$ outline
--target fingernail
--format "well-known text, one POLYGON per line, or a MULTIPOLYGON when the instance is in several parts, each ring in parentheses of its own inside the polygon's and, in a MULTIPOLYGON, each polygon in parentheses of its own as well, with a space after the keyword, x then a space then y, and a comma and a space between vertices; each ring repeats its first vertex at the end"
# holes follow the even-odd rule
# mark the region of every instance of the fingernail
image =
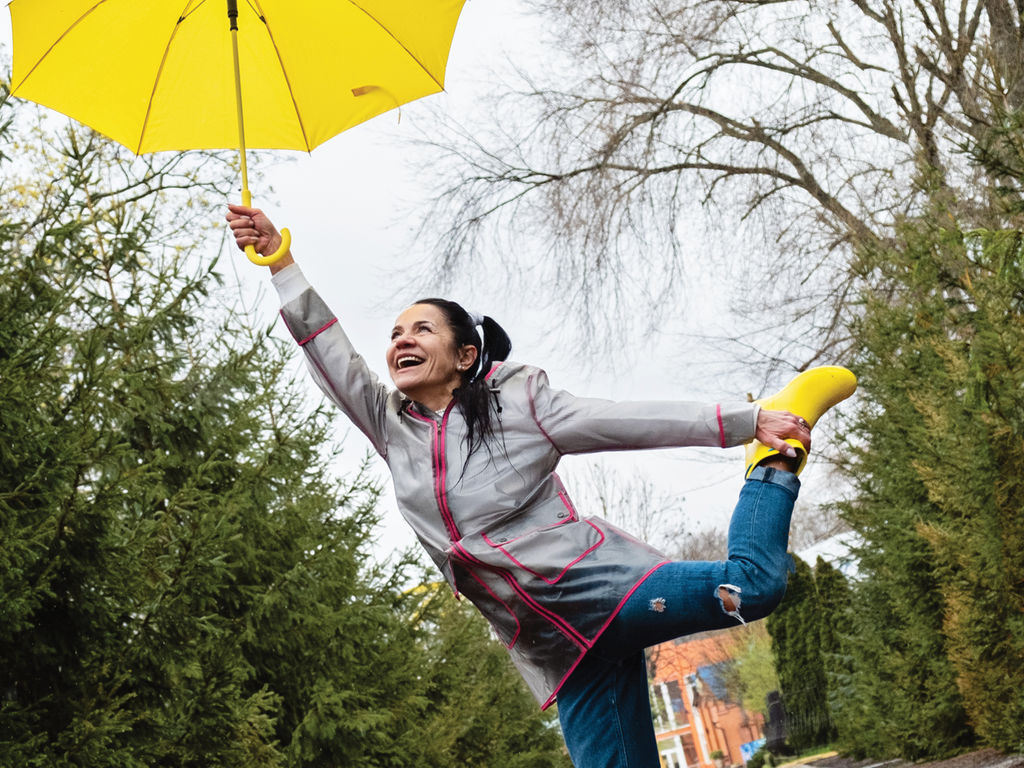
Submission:
POLYGON ((791 458, 796 458, 797 454, 796 450, 791 446, 787 445, 784 451, 785 455, 791 458))

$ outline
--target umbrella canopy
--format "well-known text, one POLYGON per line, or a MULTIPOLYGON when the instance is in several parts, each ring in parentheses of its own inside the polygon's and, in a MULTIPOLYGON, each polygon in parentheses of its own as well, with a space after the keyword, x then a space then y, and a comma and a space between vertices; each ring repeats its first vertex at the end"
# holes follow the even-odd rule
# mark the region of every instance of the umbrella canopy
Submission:
MULTIPOLYGON (((14 34, 12 94, 43 104, 90 126, 139 154, 164 150, 231 148, 239 144, 231 34, 224 0, 14 0, 9 4, 14 34)), ((445 66, 463 0, 239 0, 237 26, 245 141, 250 147, 310 150, 340 132, 409 101, 443 90, 445 66)))

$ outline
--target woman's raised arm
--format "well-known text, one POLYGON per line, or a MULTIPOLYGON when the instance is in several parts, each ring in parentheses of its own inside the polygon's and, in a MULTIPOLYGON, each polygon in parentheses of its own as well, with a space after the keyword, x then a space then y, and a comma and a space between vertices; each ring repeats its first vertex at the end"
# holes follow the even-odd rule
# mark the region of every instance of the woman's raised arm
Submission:
MULTIPOLYGON (((305 279, 289 252, 269 267, 282 302, 281 316, 290 333, 305 354, 308 368, 313 380, 325 394, 370 440, 377 452, 385 459, 387 454, 386 413, 390 390, 382 383, 356 351, 331 310, 305 279)), ((258 209, 230 204, 227 218, 239 250, 252 244, 259 253, 273 252, 280 247, 281 237, 271 221, 258 209)))

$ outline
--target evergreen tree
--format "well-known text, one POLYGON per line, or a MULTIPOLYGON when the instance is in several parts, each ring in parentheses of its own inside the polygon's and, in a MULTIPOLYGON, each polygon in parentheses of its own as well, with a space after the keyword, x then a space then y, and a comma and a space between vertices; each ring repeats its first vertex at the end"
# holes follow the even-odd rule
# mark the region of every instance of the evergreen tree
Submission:
POLYGON ((812 571, 808 565, 798 557, 794 557, 795 571, 790 575, 785 596, 779 607, 767 619, 767 627, 772 639, 772 650, 788 722, 787 742, 795 751, 829 743, 832 732, 827 700, 827 685, 824 666, 820 651, 821 617, 812 571))
MULTIPOLYGON (((856 330, 866 345, 857 371, 866 406, 860 414, 852 435, 862 441, 855 470, 856 500, 844 513, 863 543, 855 550, 862 579, 853 596, 851 652, 854 669, 846 722, 840 727, 843 748, 858 755, 893 756, 915 759, 954 752, 972 745, 973 739, 950 660, 943 625, 944 603, 932 550, 918 532, 917 525, 934 514, 916 464, 921 448, 928 445, 922 416, 914 404, 943 366, 940 351, 930 344, 915 344, 911 339, 918 312, 903 300, 917 291, 904 291, 894 285, 867 302, 864 321, 856 330)), ((902 259, 911 249, 905 248, 878 258, 879 269, 887 275, 911 276, 915 269, 902 259)), ((931 243, 921 240, 916 247, 928 251, 931 243)))
MULTIPOLYGON (((1021 311, 1024 259, 1021 231, 1013 228, 964 231, 957 223, 946 190, 934 187, 929 215, 902 223, 896 246, 866 256, 863 267, 872 287, 864 293, 865 313, 855 332, 862 345, 858 368, 865 404, 854 426, 856 499, 844 513, 864 542, 857 552, 862 579, 855 592, 852 616, 853 702, 845 708, 844 745, 856 753, 917 759, 950 753, 980 742, 1003 748, 1021 748, 1024 678, 1024 491, 1020 479, 1024 461, 1024 335, 1021 311)), ((1009 142, 985 148, 1006 158, 1009 142)), ((992 172, 1005 175, 1008 165, 992 172)))
POLYGON ((434 584, 430 591, 430 607, 424 612, 422 645, 426 658, 426 671, 422 679, 423 712, 416 725, 415 738, 420 747, 415 765, 426 768, 571 768, 571 763, 565 751, 554 708, 543 713, 525 687, 508 654, 477 610, 469 603, 456 600, 445 584, 434 584))
POLYGON ((362 752, 381 753, 366 724, 394 720, 416 676, 406 669, 414 645, 393 607, 395 586, 366 569, 366 548, 379 489, 364 476, 342 485, 329 476, 330 419, 324 411, 307 409, 286 375, 289 351, 216 304, 217 274, 196 265, 204 243, 201 229, 190 239, 183 229, 204 214, 201 193, 230 179, 231 169, 209 156, 165 158, 133 163, 103 137, 73 126, 47 144, 45 131, 16 135, 7 123, 7 146, 20 141, 18 169, 8 163, 0 238, 0 409, 0 513, 2 517, 0 671, 0 759, 7 765, 279 765, 294 745, 358 758, 362 752), (331 706, 337 730, 326 745, 316 726, 331 706))
POLYGON ((846 687, 850 682, 851 664, 844 642, 850 631, 849 621, 850 588, 844 575, 836 568, 819 556, 814 567, 815 587, 820 624, 819 649, 823 663, 827 685, 828 707, 832 722, 831 739, 836 740, 840 737, 839 729, 843 722, 841 715, 847 696, 846 687))
POLYGON ((849 602, 849 589, 846 579, 840 571, 818 555, 813 572, 818 614, 820 618, 819 651, 825 661, 826 668, 832 668, 835 658, 842 656, 841 638, 843 625, 847 619, 845 615, 849 602))
POLYGON ((333 413, 306 404, 303 386, 289 377, 294 351, 225 306, 218 276, 209 262, 209 200, 221 201, 235 172, 214 154, 171 155, 135 160, 103 137, 74 125, 58 134, 14 118, 14 106, 0 92, 0 216, 0 658, 0 766, 140 766, 421 766, 426 744, 436 744, 442 720, 469 724, 447 753, 463 761, 433 764, 500 765, 500 754, 524 755, 518 765, 557 765, 551 716, 540 714, 482 621, 454 615, 428 628, 419 617, 419 599, 407 590, 409 560, 377 565, 368 556, 380 486, 363 471, 342 483, 331 475, 333 413), (461 695, 477 709, 464 713, 461 695))

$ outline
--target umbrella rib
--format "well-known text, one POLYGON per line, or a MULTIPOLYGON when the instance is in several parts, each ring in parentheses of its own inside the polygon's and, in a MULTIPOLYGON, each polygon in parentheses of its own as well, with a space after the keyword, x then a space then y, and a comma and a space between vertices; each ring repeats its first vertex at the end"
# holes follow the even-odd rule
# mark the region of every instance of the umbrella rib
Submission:
POLYGON ((444 87, 422 62, 383 24, 370 13, 353 0, 348 0, 354 7, 361 11, 392 38, 409 56, 436 84, 443 91, 444 87))
POLYGON ((256 0, 256 11, 264 24, 271 42, 278 58, 282 73, 286 83, 307 152, 311 152, 310 143, 305 128, 304 124, 287 71, 282 55, 265 14, 258 1, 256 0))
POLYGON ((99 0, 77 19, 54 41, 44 54, 40 57, 32 68, 12 91, 12 96, 21 87, 59 43, 80 23, 100 5, 108 1, 106 0, 99 0))
POLYGON ((156 91, 169 53, 169 49, 175 38, 181 23, 186 17, 186 13, 193 0, 188 0, 173 29, 166 46, 157 72, 155 77, 153 87, 147 105, 145 117, 140 132, 138 145, 135 153, 137 156, 140 154, 148 124, 156 91))
POLYGON ((184 11, 182 13, 180 17, 178 22, 179 24, 190 16, 194 13, 204 4, 205 4, 206 0, 200 0, 190 11, 188 6, 192 4, 193 0, 189 0, 184 11))

